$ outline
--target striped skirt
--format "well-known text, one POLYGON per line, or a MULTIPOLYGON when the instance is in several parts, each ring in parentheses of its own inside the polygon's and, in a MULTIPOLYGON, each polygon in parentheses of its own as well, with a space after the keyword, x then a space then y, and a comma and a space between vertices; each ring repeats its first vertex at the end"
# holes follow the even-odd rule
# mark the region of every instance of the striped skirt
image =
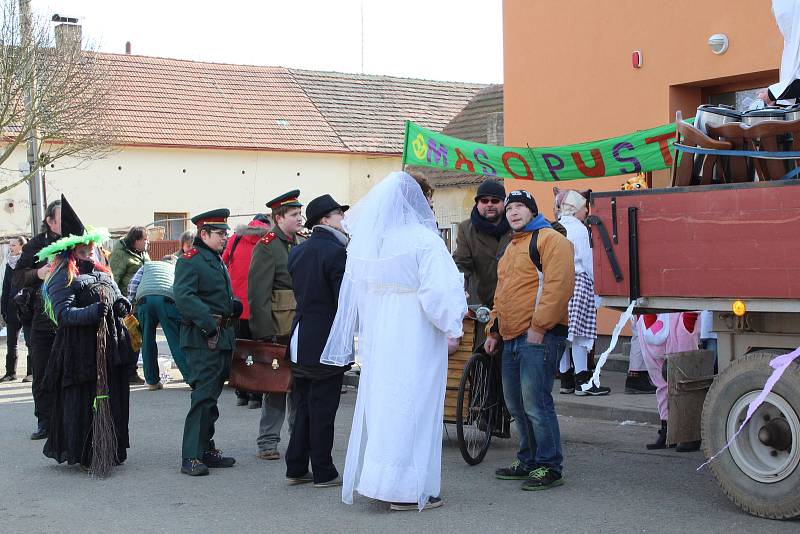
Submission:
POLYGON ((569 339, 572 340, 579 336, 590 339, 596 339, 596 312, 593 279, 585 272, 576 275, 574 291, 573 295, 569 302, 568 308, 569 318, 569 339))

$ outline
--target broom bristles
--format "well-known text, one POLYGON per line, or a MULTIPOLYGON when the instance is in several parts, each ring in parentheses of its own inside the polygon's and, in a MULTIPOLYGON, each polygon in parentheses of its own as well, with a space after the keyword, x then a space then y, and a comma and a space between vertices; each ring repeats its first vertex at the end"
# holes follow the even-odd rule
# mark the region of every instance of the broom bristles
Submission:
MULTIPOLYGON (((93 404, 92 439, 92 456, 89 472, 92 477, 105 478, 118 462, 117 449, 118 445, 115 427, 109 399, 107 364, 107 346, 108 320, 105 315, 101 319, 97 334, 97 349, 96 353, 97 375, 96 394, 93 404)), ((106 300, 106 291, 101 291, 101 299, 106 300)))

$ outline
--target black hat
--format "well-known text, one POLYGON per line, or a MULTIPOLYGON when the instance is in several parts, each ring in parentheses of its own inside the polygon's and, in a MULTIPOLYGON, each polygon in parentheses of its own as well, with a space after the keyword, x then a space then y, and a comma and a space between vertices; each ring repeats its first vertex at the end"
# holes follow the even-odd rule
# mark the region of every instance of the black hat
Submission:
POLYGON ((304 205, 298 201, 300 190, 296 189, 283 194, 266 203, 267 207, 273 210, 284 206, 291 207, 301 207, 304 205))
POLYGON ((482 197, 494 197, 503 200, 506 194, 505 189, 501 181, 492 178, 488 178, 480 184, 477 190, 477 193, 474 199, 476 203, 482 197))
POLYGON ((271 222, 269 218, 266 214, 260 213, 259 213, 254 216, 253 221, 257 221, 266 224, 271 224, 271 222))
POLYGON ((347 205, 339 205, 328 193, 312 200, 308 205, 306 209, 306 216, 307 220, 305 224, 306 228, 311 228, 318 223, 321 218, 333 211, 339 209, 343 212, 347 211, 350 207, 347 205))
POLYGON ((230 227, 227 223, 227 219, 230 214, 230 210, 225 208, 220 208, 199 214, 191 218, 192 223, 196 225, 200 229, 204 226, 209 226, 216 229, 226 230, 230 230, 230 227))
POLYGON ((63 194, 61 196, 61 237, 78 236, 82 236, 85 232, 85 227, 63 194))
POLYGON ((521 203, 528 207, 532 211, 534 216, 538 215, 538 208, 534 199, 528 191, 524 190, 516 190, 509 193, 507 198, 505 199, 504 206, 507 207, 511 203, 516 202, 521 203))

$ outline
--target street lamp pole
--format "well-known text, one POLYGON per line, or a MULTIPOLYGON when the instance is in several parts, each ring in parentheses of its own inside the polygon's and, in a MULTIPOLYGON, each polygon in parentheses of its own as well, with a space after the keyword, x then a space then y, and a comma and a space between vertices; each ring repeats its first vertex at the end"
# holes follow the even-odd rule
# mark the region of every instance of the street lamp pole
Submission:
MULTIPOLYGON (((31 209, 31 231, 33 236, 38 233, 40 222, 44 220, 46 199, 45 195, 44 170, 38 162, 39 154, 39 128, 34 126, 29 133, 27 143, 27 155, 31 209)), ((35 100, 37 80, 35 59, 36 55, 35 44, 33 40, 33 27, 30 0, 19 0, 20 15, 20 27, 22 39, 22 48, 26 53, 29 84, 25 94, 26 119, 33 123, 37 121, 35 105, 35 100)))

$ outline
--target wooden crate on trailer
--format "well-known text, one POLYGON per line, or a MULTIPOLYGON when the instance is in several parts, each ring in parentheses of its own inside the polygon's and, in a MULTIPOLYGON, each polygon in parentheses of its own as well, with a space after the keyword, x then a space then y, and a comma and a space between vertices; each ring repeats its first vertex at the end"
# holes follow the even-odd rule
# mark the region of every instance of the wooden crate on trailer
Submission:
POLYGON ((444 409, 444 422, 449 423, 456 423, 456 406, 459 387, 464 368, 471 357, 473 353, 473 345, 475 337, 475 321, 469 318, 465 318, 463 324, 464 336, 461 338, 458 350, 448 357, 448 370, 444 409))

